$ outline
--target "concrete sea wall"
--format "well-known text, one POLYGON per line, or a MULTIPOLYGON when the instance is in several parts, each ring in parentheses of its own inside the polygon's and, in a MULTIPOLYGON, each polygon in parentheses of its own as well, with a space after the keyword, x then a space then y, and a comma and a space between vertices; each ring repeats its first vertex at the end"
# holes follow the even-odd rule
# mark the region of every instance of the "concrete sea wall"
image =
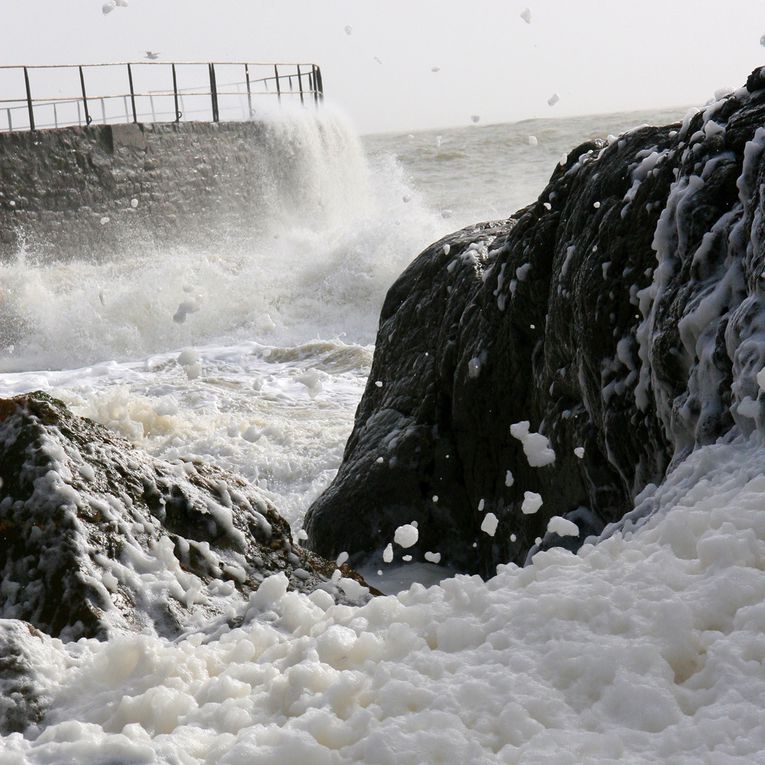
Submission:
POLYGON ((82 256, 107 259, 128 248, 177 246, 216 247, 227 242, 241 242, 254 234, 262 221, 241 225, 262 195, 261 184, 267 181, 265 168, 278 160, 269 156, 269 130, 264 122, 214 123, 187 123, 175 124, 128 124, 0 134, 0 260, 8 260, 21 251, 44 258, 68 258, 82 256))

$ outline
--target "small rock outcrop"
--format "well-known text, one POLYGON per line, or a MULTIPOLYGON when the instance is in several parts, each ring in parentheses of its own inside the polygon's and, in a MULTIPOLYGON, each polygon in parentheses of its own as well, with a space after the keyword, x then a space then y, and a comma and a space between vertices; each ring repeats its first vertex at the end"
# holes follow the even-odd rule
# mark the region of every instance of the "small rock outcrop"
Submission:
POLYGON ((561 544, 575 550, 584 538, 621 519, 647 484, 660 482, 669 469, 696 447, 729 433, 750 433, 763 422, 763 394, 756 375, 765 366, 765 184, 765 67, 750 76, 747 86, 713 103, 678 125, 637 128, 613 140, 586 143, 571 151, 537 201, 506 220, 463 229, 425 249, 389 290, 381 315, 372 370, 337 477, 307 514, 308 545, 325 556, 347 549, 353 560, 378 557, 400 524, 417 521, 420 541, 413 549, 394 548, 396 555, 435 552, 459 570, 490 576, 499 562, 523 563, 538 548, 561 544))
POLYGON ((243 480, 221 470, 194 462, 169 463, 151 457, 93 421, 72 415, 61 402, 39 392, 0 401, 0 619, 19 620, 50 635, 70 641, 82 637, 106 637, 113 629, 147 631, 170 637, 215 618, 236 618, 237 609, 268 575, 284 572, 292 588, 307 591, 322 587, 341 600, 354 601, 367 595, 362 579, 345 565, 338 572, 333 564, 293 543, 289 526, 272 505, 243 480))

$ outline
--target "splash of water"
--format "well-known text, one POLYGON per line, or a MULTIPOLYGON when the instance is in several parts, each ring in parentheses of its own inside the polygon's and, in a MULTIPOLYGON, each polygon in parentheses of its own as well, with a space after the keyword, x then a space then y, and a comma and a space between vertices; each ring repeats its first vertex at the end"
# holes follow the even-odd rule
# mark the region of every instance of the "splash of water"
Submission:
POLYGON ((415 253, 441 232, 443 221, 431 213, 404 181, 401 167, 387 157, 368 163, 360 143, 345 119, 329 109, 318 112, 290 112, 268 117, 261 176, 254 180, 262 190, 242 226, 256 226, 255 244, 248 247, 225 245, 211 252, 184 246, 159 252, 129 249, 106 261, 86 255, 73 261, 39 260, 22 250, 14 261, 0 266, 0 371, 71 368, 109 359, 141 358, 151 353, 210 342, 255 340, 277 345, 300 342, 316 337, 343 336, 355 342, 371 343, 385 290, 415 253))

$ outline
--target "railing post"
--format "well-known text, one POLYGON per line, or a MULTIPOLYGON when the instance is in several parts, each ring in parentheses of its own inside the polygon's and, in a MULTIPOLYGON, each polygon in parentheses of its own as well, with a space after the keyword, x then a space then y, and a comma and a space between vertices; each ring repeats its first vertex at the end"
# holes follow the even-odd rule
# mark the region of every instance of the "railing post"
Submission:
POLYGON ((57 129, 58 126, 57 111, 57 105, 54 101, 53 105, 54 121, 54 125, 57 129))
POLYGON ((214 122, 219 122, 219 110, 218 103, 216 79, 214 66, 213 62, 208 64, 209 70, 210 85, 211 91, 212 118, 214 122))
POLYGON ((317 107, 320 99, 319 89, 318 68, 315 64, 312 67, 312 79, 313 89, 314 103, 317 107))
POLYGON ((34 112, 27 66, 23 68, 25 82, 27 102, 28 111, 30 126, 30 128, 33 132, 35 129, 34 112))
POLYGON ((304 93, 303 84, 300 65, 298 63, 297 68, 297 73, 299 88, 300 99, 301 105, 304 105, 304 93))
POLYGON ((175 117, 175 121, 177 124, 180 120, 182 115, 179 109, 177 82, 175 62, 170 66, 172 67, 173 87, 174 97, 175 117))
POLYGON ((78 66, 81 85, 82 94, 86 125, 90 125, 92 121, 88 108, 87 97, 85 83, 83 70, 82 66, 78 66))
POLYGON ((276 86, 278 102, 281 103, 281 92, 279 76, 278 71, 278 65, 274 63, 274 75, 276 86))
POLYGON ((155 108, 154 99, 152 94, 149 94, 150 105, 152 117, 152 122, 156 122, 156 113, 155 108))
POLYGON ((249 65, 245 63, 245 70, 247 90, 248 106, 249 114, 249 118, 252 119, 253 115, 252 103, 251 88, 250 78, 249 71, 249 65))
POLYGON ((133 80, 131 64, 128 62, 127 67, 129 84, 131 103, 132 106, 133 122, 138 123, 137 116, 133 80))
POLYGON ((319 100, 323 101, 324 97, 322 76, 320 67, 316 65, 316 77, 317 89, 319 97, 319 100))
POLYGON ((10 108, 6 109, 8 123, 8 127, 9 131, 13 131, 13 124, 12 120, 11 109, 10 108))
POLYGON ((107 121, 105 107, 105 100, 102 96, 100 99, 102 114, 102 120, 105 125, 107 121))

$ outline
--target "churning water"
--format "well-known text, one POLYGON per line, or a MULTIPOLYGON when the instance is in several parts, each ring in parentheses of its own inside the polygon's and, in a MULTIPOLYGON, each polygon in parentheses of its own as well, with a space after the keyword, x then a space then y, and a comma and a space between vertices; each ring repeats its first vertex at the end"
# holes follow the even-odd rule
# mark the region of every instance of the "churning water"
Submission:
POLYGON ((261 225, 259 240, 251 250, 126 251, 110 262, 87 251, 76 261, 37 261, 32 253, 20 252, 14 263, 0 264, 0 396, 41 388, 67 401, 73 409, 116 429, 159 457, 196 456, 235 470, 265 489, 289 521, 298 526, 309 503, 327 485, 338 465, 369 367, 379 311, 386 291, 405 266, 429 243, 452 230, 481 220, 502 218, 535 199, 564 153, 589 137, 605 137, 646 121, 665 122, 682 116, 680 112, 625 114, 483 126, 358 138, 342 117, 328 110, 318 113, 287 113, 268 122, 273 157, 263 198, 244 225, 261 225))

